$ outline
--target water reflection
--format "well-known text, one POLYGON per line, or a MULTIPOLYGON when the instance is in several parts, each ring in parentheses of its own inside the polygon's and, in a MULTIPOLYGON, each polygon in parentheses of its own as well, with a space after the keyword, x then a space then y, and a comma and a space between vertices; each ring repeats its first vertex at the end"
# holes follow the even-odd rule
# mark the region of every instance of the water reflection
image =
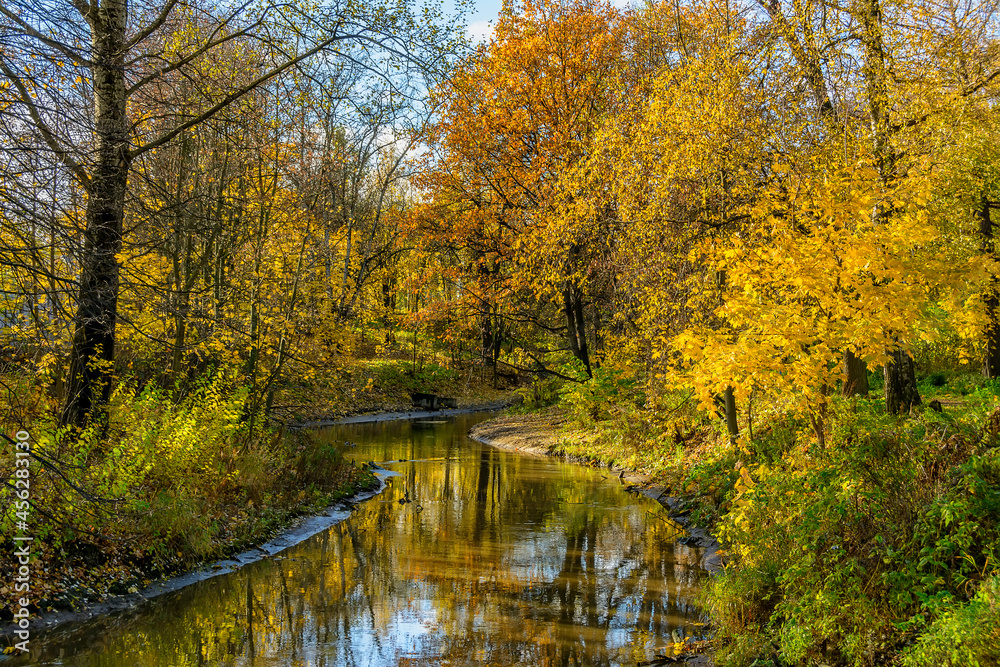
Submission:
POLYGON ((614 665, 634 664, 670 643, 670 631, 683 626, 692 634, 699 613, 692 603, 701 578, 699 550, 675 544, 674 529, 653 501, 628 495, 596 470, 498 451, 469 440, 464 434, 482 415, 471 415, 441 424, 384 423, 327 429, 320 436, 343 444, 349 458, 375 461, 398 473, 384 493, 359 507, 352 518, 269 560, 157 599, 137 612, 106 618, 81 628, 53 632, 34 641, 33 663, 82 665, 240 665, 614 665))

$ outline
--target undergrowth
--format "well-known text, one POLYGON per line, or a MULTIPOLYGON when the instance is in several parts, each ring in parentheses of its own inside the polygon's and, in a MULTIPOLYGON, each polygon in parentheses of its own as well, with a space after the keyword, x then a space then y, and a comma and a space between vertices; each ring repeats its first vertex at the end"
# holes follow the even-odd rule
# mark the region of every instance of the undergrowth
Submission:
MULTIPOLYGON (((325 506, 374 482, 369 474, 344 461, 335 447, 313 441, 306 432, 286 431, 246 419, 244 412, 248 393, 233 377, 223 373, 202 379, 183 398, 152 384, 138 390, 134 383, 122 382, 113 397, 106 421, 74 434, 40 417, 31 426, 30 435, 36 459, 32 464, 30 527, 39 561, 34 563, 33 600, 41 600, 39 610, 75 607, 109 593, 121 593, 152 578, 231 553, 263 540, 292 515, 325 506), (86 573, 86 586, 77 582, 86 573)), ((3 535, 15 535, 16 505, 4 503, 0 529, 3 535)), ((14 458, 11 450, 0 470, 8 479, 14 458)), ((5 541, 4 560, 13 553, 13 542, 5 541)), ((13 565, 3 562, 5 572, 13 565)))

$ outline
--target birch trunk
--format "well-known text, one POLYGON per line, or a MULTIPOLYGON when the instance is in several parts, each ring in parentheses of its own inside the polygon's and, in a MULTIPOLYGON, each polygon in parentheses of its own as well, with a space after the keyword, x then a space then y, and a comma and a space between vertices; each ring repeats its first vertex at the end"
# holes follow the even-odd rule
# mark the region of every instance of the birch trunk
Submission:
POLYGON ((62 424, 84 427, 95 411, 109 401, 112 385, 120 270, 116 256, 121 251, 125 193, 130 164, 129 145, 129 126, 126 115, 126 91, 124 75, 124 49, 128 9, 126 0, 105 0, 91 8, 87 16, 92 32, 96 164, 93 168, 88 196, 78 304, 73 323, 74 329, 67 394, 61 417, 62 424))

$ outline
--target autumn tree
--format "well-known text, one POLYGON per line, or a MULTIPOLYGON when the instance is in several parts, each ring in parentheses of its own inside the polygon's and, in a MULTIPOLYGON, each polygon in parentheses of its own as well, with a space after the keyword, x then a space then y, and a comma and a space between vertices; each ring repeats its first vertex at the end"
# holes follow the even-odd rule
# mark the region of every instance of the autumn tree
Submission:
MULTIPOLYGON (((552 215, 558 216, 562 177, 586 156, 602 119, 614 109, 626 89, 622 78, 625 28, 618 12, 602 2, 564 3, 534 0, 505 7, 490 43, 481 46, 436 93, 443 110, 429 137, 431 150, 421 183, 428 191, 429 202, 423 214, 425 237, 437 247, 460 250, 464 291, 480 303, 483 355, 496 359, 505 319, 517 321, 496 310, 508 292, 538 303, 541 310, 561 310, 565 345, 588 375, 591 371, 595 299, 594 260, 601 250, 593 242, 609 240, 592 230, 556 238, 546 230, 552 215)), ((544 329, 557 329, 541 312, 526 316, 544 329)), ((611 209, 601 215, 614 217, 611 209)))
MULTIPOLYGON (((740 330, 719 313, 734 278, 723 265, 711 265, 710 255, 727 252, 753 232, 753 211, 774 172, 772 166, 782 123, 771 98, 784 92, 785 82, 778 67, 768 67, 769 54, 745 13, 726 8, 689 6, 648 8, 646 13, 663 13, 675 19, 669 42, 673 58, 651 76, 646 96, 635 99, 627 112, 607 122, 600 136, 600 150, 590 159, 589 175, 602 174, 603 187, 617 199, 623 222, 618 251, 622 290, 635 296, 626 313, 635 326, 619 338, 634 360, 646 359, 650 366, 648 390, 656 392, 678 380, 680 349, 674 343, 684 331, 698 331, 715 336, 738 336, 740 330)), ((747 399, 751 386, 738 363, 730 365, 731 355, 720 350, 719 357, 700 366, 708 373, 697 381, 707 405, 717 400, 723 405, 730 437, 738 437, 737 398, 747 399)), ((644 22, 659 23, 667 19, 650 16, 644 22)))
POLYGON ((85 194, 86 219, 79 257, 79 273, 68 389, 61 421, 82 426, 93 409, 106 401, 111 390, 121 269, 117 257, 121 249, 129 173, 136 158, 165 145, 224 110, 266 82, 314 56, 351 58, 390 79, 416 61, 434 67, 442 65, 451 46, 451 33, 440 29, 433 9, 424 16, 432 22, 422 26, 409 8, 392 5, 362 5, 348 1, 308 8, 293 4, 252 3, 248 5, 211 7, 177 0, 161 5, 134 5, 118 0, 96 2, 6 3, 0 10, 5 47, 0 69, 10 96, 6 113, 18 120, 7 125, 58 162, 85 194), (160 87, 176 73, 190 81, 195 104, 171 115, 169 124, 143 115, 142 100, 157 98, 160 87), (217 77, 205 75, 222 47, 241 50, 247 59, 240 74, 221 86, 217 77))
MULTIPOLYGON (((983 5, 944 6, 936 3, 898 4, 878 2, 852 3, 833 12, 817 3, 762 3, 776 37, 784 43, 795 64, 797 74, 813 94, 819 118, 818 128, 832 150, 867 136, 866 150, 879 175, 871 216, 880 224, 893 224, 897 188, 904 187, 901 180, 928 176, 927 164, 917 165, 932 147, 919 137, 929 118, 965 104, 995 76, 987 37, 993 11, 983 5), (856 129, 862 117, 868 127, 863 134, 856 129), (860 71, 852 65, 855 54, 860 56, 860 71)), ((887 409, 894 413, 919 402, 912 365, 905 342, 894 336, 888 343, 884 368, 887 409)), ((845 347, 844 392, 862 394, 867 385, 863 359, 857 358, 854 345, 845 347)))

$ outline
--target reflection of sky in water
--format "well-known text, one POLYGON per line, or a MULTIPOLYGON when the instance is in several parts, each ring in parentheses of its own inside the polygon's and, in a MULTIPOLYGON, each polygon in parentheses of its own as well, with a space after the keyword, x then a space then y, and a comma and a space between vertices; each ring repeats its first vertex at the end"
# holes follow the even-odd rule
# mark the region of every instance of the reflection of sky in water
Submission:
POLYGON ((396 655, 422 655, 429 652, 421 647, 428 641, 435 625, 437 614, 429 601, 424 601, 423 608, 420 612, 408 611, 400 611, 395 613, 393 621, 386 633, 395 645, 396 655))
POLYGON ((561 530, 543 529, 539 531, 524 532, 512 545, 504 560, 504 565, 514 578, 527 582, 551 581, 558 575, 561 563, 566 540, 561 530), (556 558, 552 558, 550 554, 557 554, 556 558))
POLYGON ((358 426, 321 433, 332 442, 352 441, 348 456, 357 460, 398 461, 385 466, 396 472, 384 494, 358 507, 349 520, 283 553, 283 560, 266 560, 163 597, 135 612, 41 637, 33 663, 134 667, 209 665, 330 667, 344 665, 632 665, 669 645, 670 630, 689 625, 699 615, 692 603, 700 581, 699 551, 674 544, 675 533, 655 502, 625 494, 620 485, 592 469, 501 452, 470 441, 463 434, 481 415, 427 428, 404 423, 358 426))

